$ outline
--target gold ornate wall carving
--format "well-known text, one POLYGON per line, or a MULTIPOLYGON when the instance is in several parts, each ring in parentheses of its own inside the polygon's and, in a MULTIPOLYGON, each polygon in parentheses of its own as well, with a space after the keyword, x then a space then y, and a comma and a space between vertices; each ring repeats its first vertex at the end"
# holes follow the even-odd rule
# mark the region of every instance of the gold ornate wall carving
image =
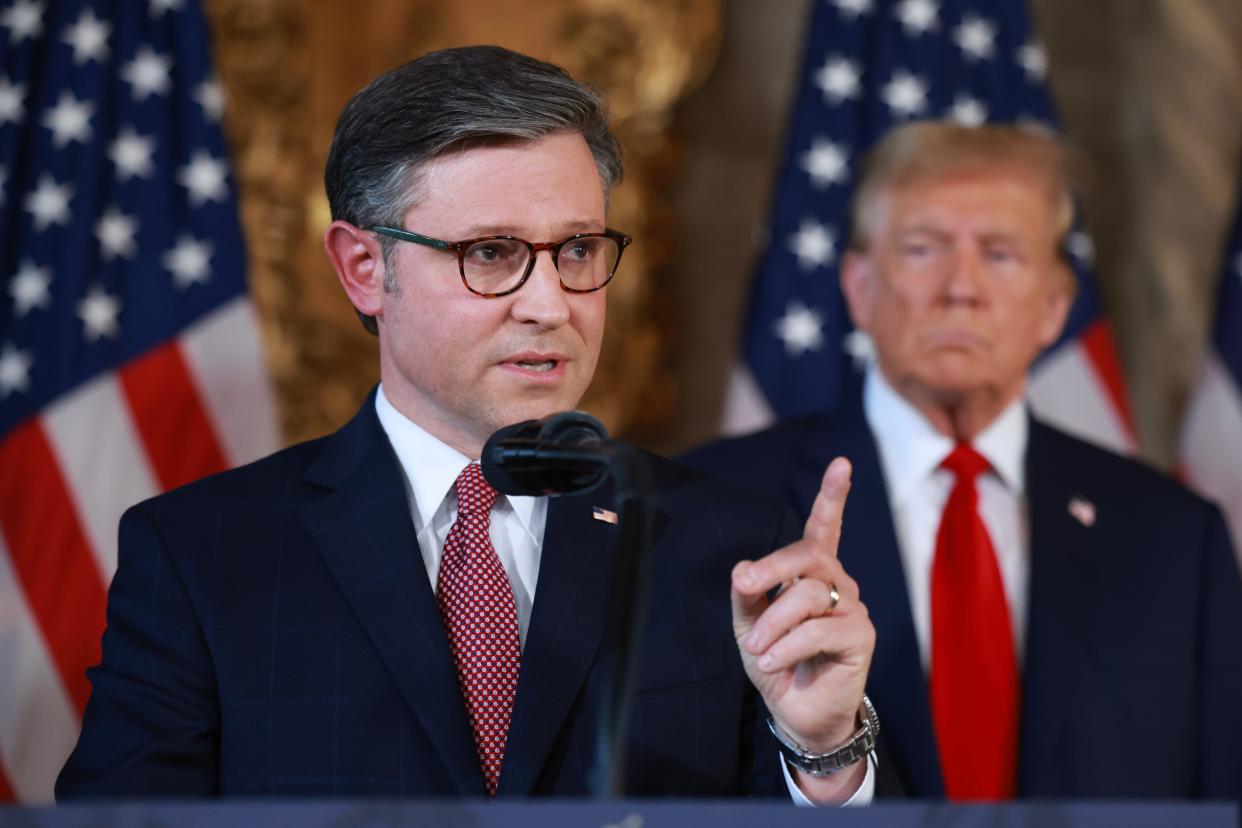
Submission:
POLYGON ((600 85, 611 101, 613 124, 626 149, 626 179, 613 195, 610 223, 637 238, 610 293, 609 324, 597 377, 584 403, 616 432, 634 434, 660 427, 672 413, 672 379, 665 366, 668 343, 660 321, 671 313, 656 287, 655 274, 668 257, 671 221, 665 204, 679 155, 669 130, 673 107, 706 76, 715 58, 720 29, 720 0, 560 0, 544 4, 489 0, 359 0, 347 4, 314 0, 206 0, 217 64, 228 99, 226 115, 241 197, 243 223, 249 246, 250 278, 262 322, 269 364, 279 392, 285 436, 290 442, 321 434, 347 419, 379 375, 374 340, 360 327, 324 256, 320 240, 329 218, 320 175, 336 116, 351 94, 379 73, 428 50, 470 43, 496 43, 564 65, 574 76, 600 85))

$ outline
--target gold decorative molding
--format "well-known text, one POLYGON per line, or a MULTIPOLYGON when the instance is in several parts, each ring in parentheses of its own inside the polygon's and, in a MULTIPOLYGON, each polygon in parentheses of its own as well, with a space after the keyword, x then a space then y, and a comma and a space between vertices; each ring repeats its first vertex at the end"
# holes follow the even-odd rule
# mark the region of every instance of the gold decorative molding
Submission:
POLYGON ((337 113, 352 94, 374 76, 425 51, 470 43, 496 43, 561 64, 576 77, 600 85, 611 102, 613 126, 626 149, 626 180, 613 192, 610 222, 637 238, 609 292, 609 324, 597 376, 584 404, 619 434, 656 429, 672 415, 672 386, 661 319, 670 315, 654 280, 675 239, 667 203, 679 156, 670 128, 673 109, 704 78, 714 62, 720 36, 720 0, 572 0, 538 4, 475 0, 374 0, 344 4, 291 0, 206 0, 217 66, 227 96, 226 127, 234 152, 244 229, 249 247, 249 276, 262 324, 269 366, 277 388, 286 440, 295 441, 322 434, 347 420, 379 375, 375 342, 359 325, 324 256, 320 240, 329 219, 320 176, 337 113))

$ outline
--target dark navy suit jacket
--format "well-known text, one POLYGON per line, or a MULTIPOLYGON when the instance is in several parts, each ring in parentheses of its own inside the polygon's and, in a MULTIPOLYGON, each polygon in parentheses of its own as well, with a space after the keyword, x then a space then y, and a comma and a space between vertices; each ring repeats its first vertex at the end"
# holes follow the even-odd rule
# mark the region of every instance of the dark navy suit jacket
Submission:
MULTIPOLYGON (((483 796, 482 776, 437 607, 414 533, 400 467, 369 401, 340 432, 139 504, 121 520, 119 568, 110 590, 102 663, 90 672, 93 688, 79 743, 57 781, 57 798, 169 795, 483 796)), ((651 596, 643 661, 631 730, 629 783, 632 795, 787 795, 760 699, 743 672, 732 633, 729 600, 730 569, 738 559, 762 555, 797 536, 789 508, 685 467, 654 458, 657 493, 651 596)), ((616 527, 592 518, 593 505, 612 506, 607 491, 550 501, 539 576, 498 796, 587 795, 598 711, 599 658, 616 527)))
MULTIPOLYGON (((1030 538, 1029 612, 1023 678, 1018 791, 1024 797, 1242 798, 1242 583, 1220 511, 1159 473, 1031 421, 1026 461, 1030 538), (1076 497, 1095 504, 1097 519, 1089 528, 1070 514, 1067 504, 1076 497)), ((858 582, 878 635, 867 691, 882 715, 882 736, 906 794, 931 798, 944 796, 927 691, 878 451, 859 404, 844 411, 791 422, 757 434, 708 446, 687 457, 688 462, 785 500, 806 517, 828 462, 839 454, 853 461, 853 485, 846 505, 839 559, 858 582)))

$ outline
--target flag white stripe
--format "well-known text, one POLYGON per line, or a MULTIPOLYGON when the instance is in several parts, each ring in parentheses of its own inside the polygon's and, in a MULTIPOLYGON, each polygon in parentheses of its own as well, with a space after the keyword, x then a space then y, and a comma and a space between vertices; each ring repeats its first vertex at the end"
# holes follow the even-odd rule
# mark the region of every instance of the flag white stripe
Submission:
POLYGON ((1190 400, 1183 423, 1181 446, 1181 461, 1189 483, 1198 491, 1221 506, 1230 522, 1234 546, 1242 563, 1242 393, 1215 352, 1206 357, 1202 374, 1190 400))
POLYGON ((0 534, 0 663, 6 672, 0 679, 0 759, 18 801, 31 804, 52 802, 54 780, 76 742, 79 726, 77 714, 61 682, 11 564, 7 546, 0 534))
POLYGON ((264 455, 280 444, 275 407, 258 332, 258 325, 251 302, 246 297, 240 297, 218 309, 186 331, 180 339, 182 351, 217 433, 227 463, 232 466, 251 461, 264 455))
POLYGON ((731 369, 725 396, 720 430, 725 437, 749 433, 771 425, 775 420, 774 413, 748 367, 744 364, 734 364, 731 369))
POLYGON ((1083 439, 1122 454, 1133 454, 1136 447, 1084 348, 1076 342, 1062 347, 1038 365, 1032 373, 1028 388, 1028 397, 1036 414, 1055 426, 1083 439))
POLYGON ((105 584, 109 582, 116 568, 118 523, 125 508, 158 493, 158 487, 122 390, 113 373, 108 373, 74 390, 43 412, 43 423, 105 584))

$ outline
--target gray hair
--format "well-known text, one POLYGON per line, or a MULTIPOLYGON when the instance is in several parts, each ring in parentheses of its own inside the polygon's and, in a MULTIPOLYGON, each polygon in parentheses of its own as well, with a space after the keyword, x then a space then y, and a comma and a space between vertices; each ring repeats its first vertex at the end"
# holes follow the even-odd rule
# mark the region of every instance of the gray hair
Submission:
MULTIPOLYGON (((605 197, 622 176, 621 146, 607 125, 606 103, 597 88, 574 80, 563 68, 496 46, 471 46, 432 52, 379 76, 350 100, 338 120, 325 168, 325 186, 332 217, 362 227, 381 225, 399 226, 405 213, 418 202, 418 175, 425 164, 454 148, 500 140, 533 140, 556 133, 581 133, 595 159, 605 197)), ((380 237, 386 265, 384 290, 397 291, 390 255, 395 240, 380 237)), ((377 334, 375 318, 359 313, 364 328, 377 334)))

